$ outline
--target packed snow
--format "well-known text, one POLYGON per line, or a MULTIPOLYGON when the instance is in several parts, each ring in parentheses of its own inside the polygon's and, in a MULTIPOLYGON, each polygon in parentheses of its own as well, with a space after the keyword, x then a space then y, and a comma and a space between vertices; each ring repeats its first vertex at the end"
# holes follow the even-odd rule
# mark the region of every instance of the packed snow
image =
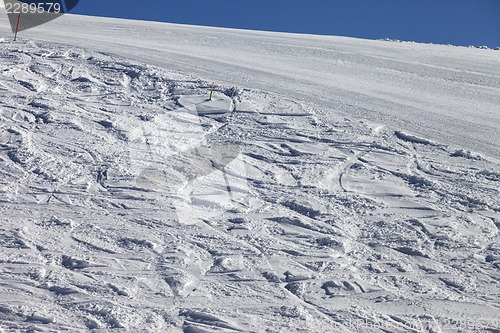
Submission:
POLYGON ((460 47, 222 29, 68 15, 45 25, 24 32, 13 43, 7 17, 0 12, 0 332, 270 332, 500 332, 500 199, 500 54, 495 51, 460 47), (217 83, 212 100, 207 100, 212 82, 217 83))

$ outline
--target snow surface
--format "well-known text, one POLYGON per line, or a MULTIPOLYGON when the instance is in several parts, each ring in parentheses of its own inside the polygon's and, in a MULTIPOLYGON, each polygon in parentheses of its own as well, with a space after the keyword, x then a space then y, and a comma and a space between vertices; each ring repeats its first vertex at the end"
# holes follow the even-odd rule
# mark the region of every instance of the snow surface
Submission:
POLYGON ((67 15, 48 24, 22 33, 18 42, 12 42, 7 18, 0 14, 0 173, 0 332, 266 332, 496 332, 500 330, 499 278, 500 260, 500 192, 500 55, 495 51, 433 45, 231 30, 67 15), (213 101, 207 100, 210 83, 217 82, 213 101))

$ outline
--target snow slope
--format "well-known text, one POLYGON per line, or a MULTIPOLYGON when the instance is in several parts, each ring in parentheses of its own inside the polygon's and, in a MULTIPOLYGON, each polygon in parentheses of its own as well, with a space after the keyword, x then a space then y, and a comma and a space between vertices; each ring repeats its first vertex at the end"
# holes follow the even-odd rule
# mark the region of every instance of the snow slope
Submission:
MULTIPOLYGON (((327 110, 353 117, 360 117, 396 127, 415 131, 445 142, 467 147, 498 157, 500 153, 498 142, 500 121, 499 106, 500 53, 496 51, 443 46, 363 40, 337 37, 309 36, 195 27, 136 21, 126 21, 68 15, 41 27, 27 31, 22 37, 53 41, 125 56, 144 63, 185 72, 217 82, 271 92, 286 96, 293 94, 294 98, 327 110)), ((0 24, 9 37, 8 23, 0 24)))
POLYGON ((428 45, 218 29, 67 15, 47 25, 23 33, 17 43, 11 41, 6 18, 0 15, 0 148, 0 332, 50 331, 211 332, 493 332, 500 330, 499 277, 500 251, 499 155, 500 53, 495 51, 428 45), (213 101, 206 101, 211 81, 218 82, 213 101))

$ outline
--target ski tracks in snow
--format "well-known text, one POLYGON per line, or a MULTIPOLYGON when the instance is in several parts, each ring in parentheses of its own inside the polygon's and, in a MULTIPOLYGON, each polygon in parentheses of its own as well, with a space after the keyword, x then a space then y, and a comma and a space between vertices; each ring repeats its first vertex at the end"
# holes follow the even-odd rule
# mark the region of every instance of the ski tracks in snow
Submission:
POLYGON ((436 332, 440 322, 475 316, 498 313, 498 205, 499 164, 460 148, 444 146, 416 135, 364 121, 335 116, 335 110, 318 110, 288 98, 254 90, 218 87, 211 103, 207 102, 209 83, 180 74, 104 54, 49 44, 12 44, 2 40, 0 99, 1 222, 0 235, 0 328, 10 331, 36 330, 111 331, 115 329, 178 332, 344 332, 359 331, 351 325, 369 317, 366 323, 392 331, 417 331, 415 324, 432 321, 436 332), (449 307, 467 304, 454 314, 449 307))

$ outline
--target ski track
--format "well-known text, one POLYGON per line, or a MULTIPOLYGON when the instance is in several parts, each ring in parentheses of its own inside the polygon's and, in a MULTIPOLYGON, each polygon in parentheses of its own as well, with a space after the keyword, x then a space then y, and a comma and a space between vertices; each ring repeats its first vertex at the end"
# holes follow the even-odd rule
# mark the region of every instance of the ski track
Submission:
POLYGON ((362 332, 352 324, 362 320, 372 327, 365 332, 442 332, 442 324, 467 318, 484 320, 487 325, 468 332, 493 332, 500 313, 498 284, 500 259, 499 212, 500 166, 494 161, 461 147, 452 147, 418 135, 367 121, 333 115, 315 106, 267 92, 219 85, 214 96, 215 110, 204 102, 210 83, 187 75, 104 53, 40 42, 0 40, 0 63, 1 69, 0 98, 0 196, 0 332, 44 331, 225 332, 362 332), (191 170, 180 172, 168 145, 177 126, 188 132, 188 137, 174 136, 184 147, 238 144, 237 161, 244 165, 244 173, 236 167, 226 166, 226 186, 217 171, 206 174, 202 160, 191 170), (182 208, 185 203, 202 212, 193 218, 182 208), (219 202, 228 195, 225 186, 232 190, 227 206, 219 202), (196 183, 192 178, 207 178, 206 183, 196 183), (195 108, 200 116, 182 110, 195 108), (418 329, 419 322, 432 326, 418 329), (208 187, 210 195, 199 194, 208 187))

